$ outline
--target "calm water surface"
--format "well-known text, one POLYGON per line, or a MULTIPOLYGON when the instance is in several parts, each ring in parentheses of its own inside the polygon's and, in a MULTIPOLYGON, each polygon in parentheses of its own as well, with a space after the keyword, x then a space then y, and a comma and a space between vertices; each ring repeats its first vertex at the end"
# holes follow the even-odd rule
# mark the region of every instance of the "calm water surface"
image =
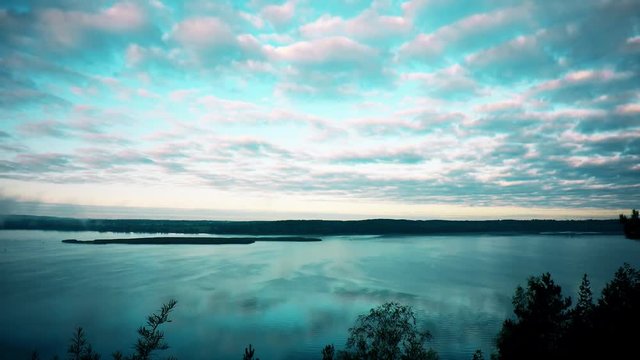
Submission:
POLYGON ((341 349, 346 339, 347 331, 357 316, 386 301, 393 300, 413 306, 419 316, 420 323, 434 334, 432 345, 444 359, 469 359, 476 348, 491 352, 494 338, 503 319, 511 315, 511 299, 514 289, 531 275, 549 271, 567 295, 574 297, 583 272, 591 276, 593 289, 596 295, 624 261, 640 268, 640 243, 617 236, 431 236, 405 237, 328 237, 319 243, 275 243, 261 242, 250 245, 166 245, 107 245, 97 246, 64 244, 59 241, 66 238, 89 239, 142 235, 83 232, 24 231, 0 231, 0 358, 27 359, 32 350, 37 349, 43 359, 56 354, 64 358, 68 340, 75 326, 83 326, 92 345, 106 358, 115 350, 129 352, 146 315, 171 298, 179 300, 171 323, 164 329, 171 348, 164 353, 176 355, 181 359, 238 359, 247 344, 252 343, 261 359, 318 359, 323 345, 332 343, 341 349))

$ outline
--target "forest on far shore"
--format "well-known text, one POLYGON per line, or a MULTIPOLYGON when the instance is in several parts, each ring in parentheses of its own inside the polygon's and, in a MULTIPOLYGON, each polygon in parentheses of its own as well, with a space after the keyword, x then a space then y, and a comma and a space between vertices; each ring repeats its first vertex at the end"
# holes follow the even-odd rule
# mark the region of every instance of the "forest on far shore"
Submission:
POLYGON ((618 219, 606 220, 494 220, 474 221, 452 220, 412 220, 378 219, 342 221, 330 220, 292 220, 270 221, 223 221, 201 220, 156 220, 134 219, 87 219, 18 215, 0 216, 0 230, 42 230, 156 233, 175 233, 194 234, 199 233, 228 235, 409 235, 448 234, 536 234, 545 233, 622 234, 623 230, 618 219))

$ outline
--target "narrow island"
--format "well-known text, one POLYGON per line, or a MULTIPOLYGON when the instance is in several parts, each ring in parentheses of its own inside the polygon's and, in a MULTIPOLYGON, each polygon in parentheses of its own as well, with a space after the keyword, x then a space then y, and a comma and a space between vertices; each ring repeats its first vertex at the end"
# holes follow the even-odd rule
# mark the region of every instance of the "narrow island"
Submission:
POLYGON ((142 237, 140 238, 99 239, 91 240, 84 240, 70 239, 62 240, 63 243, 96 245, 115 244, 148 245, 222 245, 233 244, 248 245, 259 241, 262 242, 317 242, 322 240, 318 238, 300 237, 142 237))

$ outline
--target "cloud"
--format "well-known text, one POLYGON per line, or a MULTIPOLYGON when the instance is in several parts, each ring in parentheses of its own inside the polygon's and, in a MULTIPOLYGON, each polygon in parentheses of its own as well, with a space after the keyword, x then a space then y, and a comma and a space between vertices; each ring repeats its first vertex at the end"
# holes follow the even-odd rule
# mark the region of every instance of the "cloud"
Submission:
POLYGON ((11 74, 0 71, 0 100, 0 105, 5 108, 19 108, 29 106, 37 106, 63 108, 71 105, 66 99, 43 91, 38 88, 37 84, 28 79, 17 79, 11 74))
POLYGON ((159 51, 161 58, 165 57, 171 62, 175 63, 181 60, 194 62, 203 66, 226 63, 234 59, 243 59, 249 57, 260 57, 262 49, 258 40, 252 34, 236 34, 228 24, 216 17, 192 17, 174 25, 171 31, 163 37, 166 41, 178 43, 182 47, 168 51, 159 51), (182 57, 180 48, 186 50, 192 59, 182 57))
POLYGON ((34 174, 52 172, 58 172, 67 170, 78 169, 73 164, 72 158, 65 154, 59 153, 36 153, 32 154, 17 154, 15 158, 15 162, 5 162, 5 165, 11 167, 19 172, 34 173, 34 174))
POLYGON ((294 16, 296 8, 296 1, 290 0, 278 5, 270 5, 266 6, 260 11, 260 15, 270 23, 274 28, 279 29, 284 27, 291 22, 294 16))
MULTIPOLYGON (((284 203, 295 197, 302 209, 310 198, 324 203, 373 201, 412 210, 416 204, 435 204, 597 207, 632 206, 639 198, 633 194, 640 169, 638 66, 637 1, 574 0, 546 2, 422 0, 361 2, 263 1, 191 1, 183 3, 151 1, 89 2, 61 0, 28 2, 28 6, 4 2, 0 10, 0 187, 44 189, 55 195, 63 188, 76 200, 73 187, 80 183, 94 194, 110 193, 116 201, 129 201, 138 194, 104 190, 117 183, 144 190, 164 185, 192 195, 195 202, 214 194, 224 206, 241 200, 253 207, 252 197, 279 202, 273 207, 291 214, 293 207, 284 203)), ((168 194, 146 200, 175 204, 168 194)), ((78 202, 94 201, 94 196, 77 194, 78 202)))
POLYGON ((400 57, 425 61, 439 61, 449 50, 462 49, 467 52, 485 44, 489 41, 494 41, 506 34, 513 33, 513 29, 507 29, 508 26, 517 25, 516 28, 522 28, 527 22, 527 15, 530 10, 528 6, 522 6, 511 8, 501 9, 486 13, 474 14, 438 29, 432 33, 419 35, 411 41, 404 44, 400 47, 398 52, 400 57))
POLYGON ((20 130, 24 133, 30 135, 40 136, 41 135, 57 137, 63 137, 66 135, 66 131, 62 128, 66 127, 62 123, 55 121, 48 120, 35 123, 30 123, 24 124, 20 126, 20 130))
POLYGON ((130 117, 117 111, 97 109, 90 106, 76 106, 59 113, 51 114, 47 120, 40 120, 24 122, 16 127, 16 133, 20 135, 20 139, 25 140, 37 139, 42 142, 44 138, 53 138, 61 140, 73 140, 93 144, 127 145, 133 141, 122 131, 121 127, 135 124, 130 117))
POLYGON ((325 65, 338 65, 355 66, 368 64, 377 54, 376 50, 346 37, 337 36, 314 40, 297 42, 289 45, 277 47, 268 47, 268 52, 271 58, 280 61, 284 61, 304 66, 325 65))
POLYGON ((616 112, 617 114, 626 115, 633 115, 640 114, 640 103, 635 103, 631 104, 627 104, 621 105, 616 108, 616 112))
POLYGON ((586 68, 602 68, 607 64, 621 71, 635 68, 632 52, 628 52, 626 42, 636 23, 633 14, 640 10, 640 6, 634 1, 609 2, 591 1, 586 4, 580 1, 567 1, 551 4, 536 4, 531 8, 530 15, 533 23, 539 27, 508 41, 466 56, 467 63, 477 74, 494 79, 502 79, 506 77, 515 80, 529 79, 537 77, 555 77, 575 66, 586 68))
POLYGON ((379 58, 378 50, 343 36, 330 37, 297 42, 283 46, 265 46, 265 54, 274 61, 291 65, 281 76, 281 81, 277 87, 277 91, 282 94, 296 94, 300 95, 337 97, 346 96, 357 96, 362 84, 385 84, 388 80, 388 76, 379 58))
POLYGON ((525 78, 535 78, 552 76, 563 68, 561 60, 546 51, 544 43, 540 41, 540 37, 546 32, 543 30, 534 35, 520 36, 514 39, 487 49, 468 55, 465 59, 466 64, 471 71, 477 76, 490 79, 499 79, 515 81, 525 78))
POLYGON ((482 91, 481 85, 471 77, 467 70, 458 64, 430 73, 406 73, 401 75, 404 80, 413 81, 418 81, 427 93, 433 96, 450 99, 463 98, 480 95, 482 91))
POLYGON ((146 23, 146 15, 137 5, 130 3, 117 3, 112 6, 96 13, 90 13, 79 11, 67 11, 56 9, 47 9, 38 14, 39 19, 48 35, 55 44, 68 47, 73 47, 77 46, 82 42, 87 40, 82 37, 89 31, 94 30, 118 34, 127 33, 142 28, 146 23))
POLYGON ((230 27, 225 23, 219 19, 214 17, 199 17, 185 20, 175 25, 168 36, 168 38, 173 39, 188 47, 198 48, 223 47, 228 46, 235 43, 235 37, 230 27))
POLYGON ((18 11, 4 9, 0 11, 0 28, 7 28, 7 35, 0 38, 4 44, 16 49, 25 50, 29 53, 38 55, 53 54, 78 61, 94 57, 99 53, 111 52, 124 46, 127 41, 148 41, 160 33, 150 19, 146 9, 136 3, 126 2, 117 2, 109 6, 102 8, 90 7, 78 9, 69 9, 57 7, 53 4, 40 4, 18 11))
POLYGON ((380 15, 374 8, 369 8, 353 18, 345 19, 339 16, 333 16, 326 13, 314 21, 301 26, 299 30, 304 37, 311 38, 320 38, 330 36, 344 36, 358 39, 379 41, 380 40, 396 38, 409 33, 413 27, 411 21, 401 16, 396 16, 380 15))
POLYGON ((103 168, 111 168, 126 165, 148 165, 153 164, 156 162, 145 154, 135 150, 125 148, 118 150, 105 152, 104 149, 96 148, 83 148, 81 152, 78 152, 74 158, 76 162, 82 164, 87 167, 92 169, 103 168))
POLYGON ((355 164, 380 163, 403 164, 415 164, 424 161, 425 159, 420 153, 415 150, 408 149, 388 150, 376 149, 376 150, 368 152, 353 153, 349 152, 334 156, 331 160, 338 163, 355 164))
POLYGON ((546 81, 537 85, 531 90, 532 96, 539 97, 556 102, 573 103, 577 101, 591 101, 603 95, 621 92, 629 89, 633 89, 635 84, 638 80, 636 75, 629 71, 621 72, 617 72, 610 69, 595 70, 591 69, 570 72, 561 78, 546 81))
POLYGON ((614 113, 607 113, 606 116, 595 116, 582 118, 577 126, 580 131, 590 133, 595 132, 615 130, 626 129, 631 129, 640 127, 638 120, 638 115, 635 113, 624 113, 620 114, 614 113))
POLYGON ((475 109, 477 112, 484 113, 500 113, 509 112, 511 113, 521 111, 524 106, 523 100, 519 99, 506 99, 508 100, 497 101, 499 102, 486 103, 476 106, 475 109))
POLYGON ((537 13, 544 25, 548 30, 545 40, 548 46, 556 51, 561 52, 567 57, 568 61, 572 61, 576 64, 601 64, 603 60, 625 63, 627 59, 621 50, 624 46, 629 35, 637 25, 637 20, 635 16, 640 10, 640 4, 636 1, 589 1, 586 7, 584 2, 574 0, 553 4, 548 7, 541 6, 537 7, 537 13))

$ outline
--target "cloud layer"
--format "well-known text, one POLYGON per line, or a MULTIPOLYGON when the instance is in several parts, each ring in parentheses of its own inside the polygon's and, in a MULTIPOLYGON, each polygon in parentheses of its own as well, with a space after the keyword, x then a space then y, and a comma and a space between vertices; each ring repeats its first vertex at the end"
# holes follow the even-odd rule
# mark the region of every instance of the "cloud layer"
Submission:
POLYGON ((201 208, 295 213, 316 212, 350 215, 436 217, 442 206, 497 209, 487 217, 510 217, 515 209, 565 209, 567 214, 588 214, 589 209, 619 209, 637 207, 640 200, 640 15, 640 0, 555 2, 477 1, 470 5, 447 0, 353 1, 344 4, 295 0, 274 2, 258 0, 240 4, 230 1, 124 1, 111 3, 60 1, 0 2, 0 191, 13 199, 89 205, 201 208))

